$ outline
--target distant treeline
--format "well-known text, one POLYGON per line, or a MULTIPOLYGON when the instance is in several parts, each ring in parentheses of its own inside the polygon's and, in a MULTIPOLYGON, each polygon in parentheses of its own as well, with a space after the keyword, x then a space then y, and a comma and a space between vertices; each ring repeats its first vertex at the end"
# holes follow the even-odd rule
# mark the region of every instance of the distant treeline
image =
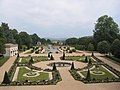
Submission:
POLYGON ((118 24, 115 22, 114 22, 113 18, 106 15, 103 15, 105 16, 101 16, 100 19, 99 17, 95 24, 95 29, 93 31, 93 36, 88 37, 76 38, 70 38, 66 40, 66 44, 69 45, 75 46, 76 49, 82 50, 86 50, 95 51, 93 50, 97 51, 96 50, 100 52, 100 53, 104 53, 105 54, 110 53, 116 57, 120 58, 120 30, 118 24))
POLYGON ((19 48, 19 50, 25 47, 28 49, 32 46, 37 44, 38 41, 42 43, 42 44, 46 44, 51 42, 49 39, 45 40, 47 39, 41 38, 35 33, 31 35, 30 35, 26 32, 25 31, 19 32, 17 31, 19 30, 14 29, 10 29, 7 23, 2 23, 0 26, 0 53, 3 54, 5 53, 5 49, 4 45, 5 43, 9 43, 18 44, 19 48))

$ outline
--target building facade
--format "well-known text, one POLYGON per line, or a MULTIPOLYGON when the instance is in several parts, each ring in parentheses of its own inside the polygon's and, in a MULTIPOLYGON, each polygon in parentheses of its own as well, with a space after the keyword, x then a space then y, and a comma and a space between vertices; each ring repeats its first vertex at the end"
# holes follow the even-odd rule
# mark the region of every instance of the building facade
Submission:
POLYGON ((8 43, 9 44, 5 44, 5 47, 6 53, 3 55, 7 56, 11 56, 9 57, 14 56, 18 54, 18 44, 14 44, 8 43))

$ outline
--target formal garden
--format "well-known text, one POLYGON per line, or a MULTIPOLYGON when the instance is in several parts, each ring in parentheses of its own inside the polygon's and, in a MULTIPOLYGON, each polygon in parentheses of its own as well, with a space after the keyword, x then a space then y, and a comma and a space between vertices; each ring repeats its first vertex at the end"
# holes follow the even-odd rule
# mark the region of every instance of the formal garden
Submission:
POLYGON ((69 70, 71 74, 75 80, 81 81, 85 83, 101 83, 116 82, 120 82, 120 72, 113 68, 107 64, 101 61, 101 60, 94 56, 91 57, 95 60, 97 61, 93 63, 92 61, 91 63, 91 59, 88 59, 88 63, 86 67, 82 68, 75 68, 74 64, 73 62, 70 70, 69 70))
MULTIPOLYGON (((28 56, 30 57, 19 57, 19 54, 13 65, 7 74, 7 72, 5 72, 5 73, 3 81, 1 85, 4 86, 9 85, 7 86, 11 85, 14 86, 18 85, 16 86, 27 85, 54 85, 58 83, 58 82, 62 80, 59 72, 56 67, 56 65, 53 65, 53 69, 44 69, 33 66, 31 65, 37 62, 43 61, 50 60, 51 58, 49 59, 49 57, 44 56, 34 57, 28 56)), ((53 61, 53 56, 51 54, 52 58, 53 61)))

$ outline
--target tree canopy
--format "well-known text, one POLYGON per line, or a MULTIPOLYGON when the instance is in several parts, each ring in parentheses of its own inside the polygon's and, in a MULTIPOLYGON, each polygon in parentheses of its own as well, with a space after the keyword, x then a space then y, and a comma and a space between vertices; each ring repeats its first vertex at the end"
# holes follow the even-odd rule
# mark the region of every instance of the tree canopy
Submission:
POLYGON ((112 44, 111 47, 111 51, 114 56, 118 58, 120 58, 120 40, 119 39, 115 39, 112 44))
POLYGON ((109 52, 110 50, 110 46, 108 42, 106 41, 102 41, 100 42, 99 42, 97 46, 97 50, 101 53, 105 54, 109 52))
POLYGON ((95 25, 94 36, 95 42, 97 43, 104 40, 110 43, 111 43, 118 37, 119 31, 118 24, 114 21, 112 17, 105 15, 103 16, 102 16, 99 18, 98 19, 95 25))

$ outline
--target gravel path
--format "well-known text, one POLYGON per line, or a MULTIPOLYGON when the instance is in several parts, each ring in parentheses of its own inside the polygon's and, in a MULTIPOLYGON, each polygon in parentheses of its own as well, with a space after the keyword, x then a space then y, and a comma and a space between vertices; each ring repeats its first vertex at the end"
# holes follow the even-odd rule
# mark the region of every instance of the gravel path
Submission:
POLYGON ((14 57, 10 57, 8 61, 7 59, 7 62, 1 67, 0 68, 0 84, 3 80, 5 71, 9 71, 9 70, 13 64, 14 60, 15 62, 16 56, 12 56, 14 57))

